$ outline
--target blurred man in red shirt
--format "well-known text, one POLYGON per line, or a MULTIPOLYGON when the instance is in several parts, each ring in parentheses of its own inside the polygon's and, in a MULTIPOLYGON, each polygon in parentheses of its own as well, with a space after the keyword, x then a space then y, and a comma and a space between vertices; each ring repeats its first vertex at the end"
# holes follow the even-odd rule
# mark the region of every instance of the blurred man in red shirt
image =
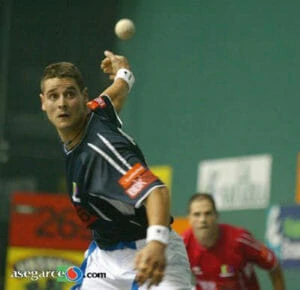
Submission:
POLYGON ((189 221, 192 227, 183 233, 183 237, 188 254, 191 268, 196 280, 196 284, 195 288, 198 290, 261 290, 256 274, 254 270, 255 265, 269 272, 269 276, 274 290, 285 290, 283 274, 279 263, 274 253, 269 249, 253 237, 247 230, 230 225, 224 224, 218 224, 218 214, 212 194, 198 193, 191 197, 189 204, 189 221))

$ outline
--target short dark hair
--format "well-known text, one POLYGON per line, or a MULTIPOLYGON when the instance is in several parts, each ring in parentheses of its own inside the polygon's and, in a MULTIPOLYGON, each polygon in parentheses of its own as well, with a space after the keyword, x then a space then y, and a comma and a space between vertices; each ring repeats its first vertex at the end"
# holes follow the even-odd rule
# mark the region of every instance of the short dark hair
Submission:
POLYGON ((77 67, 73 64, 69 62, 56 62, 58 63, 53 63, 45 67, 41 80, 40 85, 41 90, 43 93, 45 79, 46 80, 52 78, 69 78, 74 79, 78 86, 81 91, 85 88, 83 77, 81 73, 77 67))
POLYGON ((189 200, 188 207, 188 212, 190 212, 190 208, 192 203, 195 201, 208 200, 211 204, 215 213, 218 213, 216 206, 215 201, 212 194, 207 193, 203 193, 199 192, 192 195, 189 200))

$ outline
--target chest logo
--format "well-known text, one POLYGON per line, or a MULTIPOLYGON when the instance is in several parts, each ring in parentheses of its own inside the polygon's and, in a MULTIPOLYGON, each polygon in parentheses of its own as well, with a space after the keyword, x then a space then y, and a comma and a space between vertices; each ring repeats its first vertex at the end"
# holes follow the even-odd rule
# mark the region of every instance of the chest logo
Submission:
POLYGON ((222 264, 220 268, 220 272, 219 276, 224 278, 229 277, 231 277, 235 275, 235 271, 233 266, 225 264, 222 264))
POLYGON ((72 198, 73 202, 77 202, 80 203, 81 201, 79 197, 78 188, 76 182, 73 182, 72 185, 73 185, 73 189, 72 198))

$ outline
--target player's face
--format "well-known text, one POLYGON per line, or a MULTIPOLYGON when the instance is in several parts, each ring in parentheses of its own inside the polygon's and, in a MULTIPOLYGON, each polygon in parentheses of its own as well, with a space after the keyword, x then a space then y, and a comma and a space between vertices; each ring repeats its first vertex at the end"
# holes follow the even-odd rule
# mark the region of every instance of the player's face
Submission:
POLYGON ((208 236, 212 234, 217 228, 217 226, 218 216, 213 207, 213 206, 209 200, 204 199, 202 200, 195 200, 190 206, 189 221, 194 231, 195 232, 199 235, 205 237, 203 236, 208 236))
POLYGON ((80 90, 74 79, 68 78, 51 78, 44 81, 44 89, 40 96, 42 106, 42 110, 45 111, 50 121, 57 129, 61 133, 66 132, 70 133, 78 127, 82 120, 86 115, 87 109, 85 105, 88 99, 86 90, 80 91, 80 90))

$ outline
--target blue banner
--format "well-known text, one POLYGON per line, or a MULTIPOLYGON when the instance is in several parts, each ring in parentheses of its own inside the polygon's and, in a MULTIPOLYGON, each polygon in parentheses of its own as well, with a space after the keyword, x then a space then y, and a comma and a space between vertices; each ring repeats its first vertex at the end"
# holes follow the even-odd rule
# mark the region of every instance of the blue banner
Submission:
POLYGON ((290 206, 286 206, 274 205, 269 208, 268 212, 266 230, 266 243, 268 247, 272 249, 280 260, 283 268, 300 268, 300 206, 296 205, 290 206))

